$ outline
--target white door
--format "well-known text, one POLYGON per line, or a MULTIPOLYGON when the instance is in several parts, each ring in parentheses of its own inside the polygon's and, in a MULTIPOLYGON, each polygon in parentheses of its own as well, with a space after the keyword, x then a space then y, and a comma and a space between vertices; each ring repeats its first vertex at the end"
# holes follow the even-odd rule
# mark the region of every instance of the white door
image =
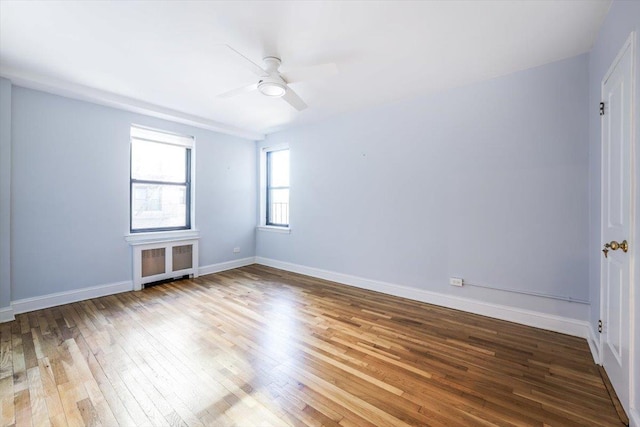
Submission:
POLYGON ((604 103, 604 114, 602 118, 602 222, 601 305, 602 335, 601 334, 602 363, 625 410, 629 413, 630 377, 630 312, 631 256, 634 244, 631 240, 632 234, 632 187, 632 96, 633 38, 630 38, 612 65, 602 83, 602 99, 604 103))

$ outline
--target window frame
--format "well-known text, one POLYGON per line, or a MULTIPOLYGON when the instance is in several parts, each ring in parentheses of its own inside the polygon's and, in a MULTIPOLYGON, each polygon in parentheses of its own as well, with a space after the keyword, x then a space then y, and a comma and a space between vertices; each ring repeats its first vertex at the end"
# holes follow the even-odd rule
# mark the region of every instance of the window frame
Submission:
MULTIPOLYGON (((281 144, 273 146, 263 147, 260 150, 260 190, 258 230, 267 231, 271 231, 289 233, 291 229, 290 193, 291 189, 291 181, 288 187, 277 187, 280 188, 289 188, 289 201, 288 224, 278 224, 269 222, 269 179, 269 153, 279 151, 288 150, 291 156, 290 148, 288 144, 281 144)), ((289 161, 289 168, 292 166, 289 161)))
MULTIPOLYGON (((286 223, 278 223, 270 222, 271 205, 270 200, 270 190, 280 190, 285 189, 289 191, 289 200, 290 198, 290 181, 288 186, 279 186, 275 187, 271 186, 271 175, 270 171, 272 170, 271 161, 271 155, 276 152, 289 151, 289 156, 290 154, 289 147, 283 148, 282 147, 278 149, 269 150, 265 152, 266 158, 266 204, 265 208, 266 212, 265 223, 266 226, 277 227, 289 227, 290 220, 286 223)), ((287 221, 289 218, 289 207, 290 203, 288 201, 287 206, 287 221)), ((290 161, 288 166, 290 167, 290 161)))
POLYGON ((129 158, 130 162, 129 187, 130 192, 129 197, 129 232, 132 234, 193 230, 193 183, 194 171, 192 166, 193 162, 195 139, 194 137, 136 125, 131 125, 129 158), (133 228, 133 208, 134 184, 146 184, 151 185, 185 187, 185 225, 172 227, 133 228), (185 148, 185 181, 173 181, 151 180, 139 179, 133 178, 133 148, 134 140, 144 141, 159 144, 171 145, 185 148), (149 134, 151 137, 134 136, 134 133, 149 134), (155 134, 156 138, 152 138, 155 134))

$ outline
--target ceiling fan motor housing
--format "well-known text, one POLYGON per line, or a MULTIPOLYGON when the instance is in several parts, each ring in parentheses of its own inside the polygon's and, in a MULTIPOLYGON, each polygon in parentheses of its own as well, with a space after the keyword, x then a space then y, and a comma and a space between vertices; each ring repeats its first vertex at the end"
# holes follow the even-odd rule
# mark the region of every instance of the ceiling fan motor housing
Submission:
POLYGON ((260 79, 257 86, 259 91, 263 94, 267 96, 274 97, 279 97, 283 96, 286 92, 287 88, 286 83, 278 74, 272 75, 267 76, 260 79))
POLYGON ((263 58, 263 60, 265 64, 265 70, 270 74, 277 73, 278 69, 281 64, 281 59, 277 57, 271 56, 267 56, 263 58))

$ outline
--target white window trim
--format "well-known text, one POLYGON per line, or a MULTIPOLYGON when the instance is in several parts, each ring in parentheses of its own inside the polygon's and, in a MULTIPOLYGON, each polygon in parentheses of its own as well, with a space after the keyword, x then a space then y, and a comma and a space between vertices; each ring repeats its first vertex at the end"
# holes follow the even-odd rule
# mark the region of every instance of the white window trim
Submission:
POLYGON ((185 147, 189 148, 193 148, 195 144, 195 137, 176 133, 160 129, 151 128, 133 124, 131 126, 131 139, 137 139, 185 147))
POLYGON ((258 231, 269 232, 285 234, 289 234, 291 233, 291 229, 288 225, 287 227, 281 226, 260 225, 256 227, 258 231))
MULTIPOLYGON (((267 196, 266 192, 267 174, 267 153, 270 152, 286 149, 290 150, 289 144, 285 143, 286 144, 281 144, 263 147, 260 150, 259 169, 259 218, 257 230, 271 232, 289 234, 291 231, 291 217, 289 217, 289 226, 275 226, 266 224, 266 220, 267 208, 266 204, 267 196)), ((291 206, 290 201, 288 206, 291 206)))
POLYGON ((165 231, 151 232, 129 233, 125 235, 125 239, 131 246, 152 243, 158 243, 183 240, 188 239, 199 239, 199 230, 195 229, 191 229, 189 230, 179 230, 165 231))
MULTIPOLYGON (((156 134, 164 134, 171 137, 171 141, 164 141, 153 139, 153 141, 173 145, 183 146, 191 150, 191 163, 190 172, 191 178, 190 189, 190 228, 182 230, 137 232, 133 233, 129 230, 124 239, 131 243, 137 241, 130 236, 141 235, 139 236, 153 235, 160 236, 169 233, 189 233, 194 232, 200 234, 196 227, 196 217, 195 213, 196 199, 196 141, 195 136, 190 136, 169 131, 136 124, 130 124, 130 145, 133 138, 144 139, 144 131, 150 131, 156 134), (139 134, 135 138, 131 132, 134 127, 139 134)), ((129 211, 129 224, 131 220, 131 211, 129 211)), ((129 201, 130 208, 131 210, 131 201, 129 201)), ((130 148, 129 153, 132 153, 130 148)), ((130 174, 129 179, 132 179, 130 174)), ((130 199, 132 194, 129 194, 130 199)))

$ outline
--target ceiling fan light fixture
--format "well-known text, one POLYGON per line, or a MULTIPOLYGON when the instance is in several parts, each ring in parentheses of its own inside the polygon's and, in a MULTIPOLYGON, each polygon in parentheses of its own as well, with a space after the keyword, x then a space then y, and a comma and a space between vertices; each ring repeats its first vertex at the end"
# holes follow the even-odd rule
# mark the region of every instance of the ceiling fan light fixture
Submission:
POLYGON ((282 97, 286 92, 286 86, 282 83, 271 81, 265 81, 263 80, 258 83, 258 90, 266 96, 273 97, 282 97))

